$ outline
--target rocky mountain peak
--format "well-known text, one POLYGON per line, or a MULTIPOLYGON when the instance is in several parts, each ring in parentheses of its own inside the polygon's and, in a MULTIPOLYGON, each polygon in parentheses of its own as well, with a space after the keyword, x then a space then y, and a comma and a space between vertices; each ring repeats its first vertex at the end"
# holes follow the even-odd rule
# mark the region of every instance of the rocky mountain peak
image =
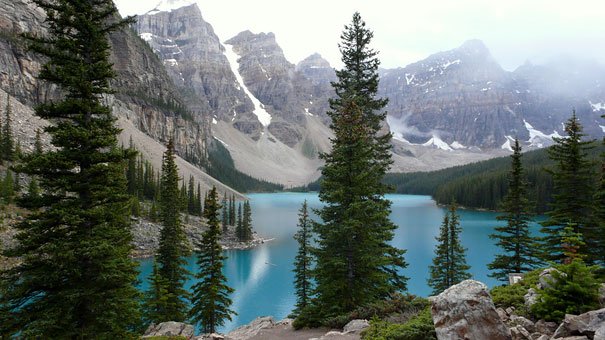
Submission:
POLYGON ((148 15, 152 15, 157 14, 161 12, 171 12, 175 10, 191 6, 197 7, 196 1, 192 0, 162 0, 150 11, 145 14, 148 15))
POLYGON ((327 85, 329 86, 331 82, 336 80, 335 72, 328 61, 319 54, 315 53, 299 62, 296 66, 296 71, 300 72, 307 78, 311 80, 314 85, 327 85))

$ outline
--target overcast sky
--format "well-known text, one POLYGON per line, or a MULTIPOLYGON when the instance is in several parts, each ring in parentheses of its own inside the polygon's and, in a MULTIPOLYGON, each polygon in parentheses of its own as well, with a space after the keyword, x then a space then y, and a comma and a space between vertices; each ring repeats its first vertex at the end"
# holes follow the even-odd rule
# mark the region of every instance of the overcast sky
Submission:
MULTIPOLYGON (((340 56, 337 46, 344 25, 350 22, 353 12, 358 11, 374 34, 372 47, 379 51, 383 68, 401 67, 424 58, 433 53, 454 48, 471 39, 480 39, 486 44, 495 58, 505 69, 512 70, 527 60, 540 63, 555 55, 569 54, 605 63, 605 0, 595 0, 412 0, 307 0, 299 1, 277 0, 196 0, 204 18, 210 23, 221 40, 225 41, 240 32, 248 29, 255 33, 264 32, 274 32, 278 42, 290 62, 296 63, 315 52, 321 53, 335 68, 340 66, 340 56)), ((160 0, 114 0, 123 15, 142 14, 156 7, 160 0)))

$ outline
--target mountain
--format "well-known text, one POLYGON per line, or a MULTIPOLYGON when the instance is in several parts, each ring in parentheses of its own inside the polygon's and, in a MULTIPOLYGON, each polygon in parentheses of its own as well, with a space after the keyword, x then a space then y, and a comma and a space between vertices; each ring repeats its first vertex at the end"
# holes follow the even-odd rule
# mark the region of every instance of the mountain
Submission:
MULTIPOLYGON (((191 174, 201 185, 204 191, 216 185, 222 192, 230 192, 242 197, 239 193, 224 185, 184 159, 188 158, 196 163, 203 159, 211 142, 208 119, 196 114, 188 105, 179 88, 175 86, 163 65, 147 44, 143 41, 130 29, 124 29, 109 36, 113 51, 110 57, 117 75, 111 84, 117 93, 106 97, 106 101, 118 119, 118 124, 122 131, 120 138, 124 146, 132 141, 146 159, 150 161, 158 171, 161 167, 161 159, 165 144, 170 136, 174 137, 177 150, 182 157, 177 159, 181 177, 188 178, 191 174)), ((37 34, 45 34, 45 14, 32 3, 25 0, 0 0, 0 71, 0 94, 3 105, 7 98, 11 101, 16 123, 13 128, 25 150, 31 150, 36 129, 49 123, 33 116, 33 106, 42 101, 51 100, 60 94, 56 86, 37 81, 36 76, 43 62, 39 56, 27 51, 21 34, 26 32, 37 34)), ((44 135, 43 140, 48 143, 48 137, 44 135)))
POLYGON ((140 36, 158 56, 171 78, 185 98, 189 107, 194 107, 196 120, 203 120, 202 116, 206 115, 214 137, 228 149, 238 169, 255 177, 292 185, 303 183, 317 177, 320 163, 317 157, 318 152, 328 150, 330 132, 327 126, 327 99, 331 92, 324 91, 326 83, 315 84, 286 59, 273 34, 267 33, 253 34, 247 30, 224 42, 220 41, 210 24, 205 21, 198 5, 180 1, 163 1, 151 11, 138 17, 134 28, 140 36))
POLYGON ((421 144, 446 150, 476 148, 486 150, 502 148, 510 150, 510 142, 516 135, 530 147, 543 147, 552 144, 552 137, 563 135, 562 123, 570 117, 574 107, 588 134, 599 137, 604 133, 598 126, 601 104, 605 102, 600 82, 605 80, 605 69, 597 64, 588 65, 577 63, 570 67, 570 63, 539 66, 527 64, 512 72, 504 71, 493 58, 484 44, 478 40, 469 40, 456 49, 434 54, 425 59, 402 68, 381 71, 380 94, 389 98, 388 113, 388 122, 396 139, 409 143, 421 144))

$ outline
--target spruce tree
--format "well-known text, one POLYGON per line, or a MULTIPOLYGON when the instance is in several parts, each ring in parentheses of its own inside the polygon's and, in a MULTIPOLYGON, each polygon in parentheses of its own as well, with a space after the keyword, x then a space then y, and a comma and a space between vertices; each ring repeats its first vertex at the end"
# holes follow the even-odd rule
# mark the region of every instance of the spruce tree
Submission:
POLYGON ((158 324, 167 320, 166 319, 168 304, 170 299, 166 280, 161 277, 158 266, 157 261, 154 260, 152 273, 148 280, 149 282, 149 287, 144 296, 142 307, 144 324, 148 325, 153 323, 158 324))
POLYGON ((193 292, 191 301, 192 307, 190 311, 190 317, 195 323, 199 323, 204 333, 214 333, 217 327, 223 325, 226 320, 231 320, 231 315, 236 313, 229 309, 232 302, 229 296, 234 290, 226 284, 226 278, 222 272, 224 257, 219 241, 221 231, 219 215, 221 207, 218 202, 217 189, 213 187, 205 201, 204 208, 204 216, 207 221, 208 229, 203 235, 202 241, 198 244, 197 263, 199 269, 195 276, 198 281, 192 288, 193 292))
POLYGON ((194 192, 195 185, 194 180, 192 175, 190 175, 190 176, 187 189, 187 210, 188 214, 193 215, 195 215, 197 211, 196 206, 196 201, 195 190, 194 192))
POLYGON ((229 208, 227 204, 227 194, 225 193, 223 197, 222 204, 222 228, 224 234, 228 231, 229 219, 229 208))
POLYGON ((393 237, 396 227, 389 219, 391 203, 384 197, 390 188, 381 182, 392 162, 390 152, 391 134, 383 132, 382 127, 386 114, 383 110, 387 103, 386 99, 376 98, 379 80, 377 52, 368 47, 373 35, 365 26, 359 14, 355 12, 351 24, 346 26, 341 38, 340 48, 344 68, 336 72, 339 81, 332 83, 337 97, 330 100, 330 110, 328 114, 332 120, 331 128, 335 136, 332 140, 332 152, 320 155, 325 162, 319 196, 325 207, 317 211, 323 223, 314 224, 314 231, 317 238, 317 246, 314 252, 316 267, 314 273, 317 295, 317 307, 326 317, 351 311, 357 307, 388 297, 393 293, 406 288, 406 279, 397 272, 407 265, 403 258, 404 251, 395 248, 389 244, 393 237))
POLYGON ((252 219, 251 214, 252 214, 250 205, 249 201, 245 201, 243 205, 242 220, 242 225, 241 229, 242 237, 241 241, 248 241, 252 240, 252 219))
POLYGON ((496 245, 504 252, 495 257, 494 261, 487 265, 493 272, 489 275, 502 281, 508 281, 508 273, 522 273, 532 270, 537 264, 536 239, 530 235, 529 224, 532 217, 531 206, 528 197, 528 186, 522 164, 522 151, 519 141, 515 139, 508 182, 508 191, 501 204, 500 210, 504 213, 496 218, 507 222, 506 226, 495 227, 496 233, 489 236, 497 241, 496 245))
POLYGON ((465 253, 466 249, 462 247, 459 237, 461 230, 459 223, 459 217, 456 212, 457 207, 455 201, 449 206, 441 226, 439 235, 436 239, 438 243, 435 252, 435 256, 430 267, 430 277, 427 284, 433 289, 433 294, 436 295, 453 285, 471 277, 468 271, 470 268, 466 263, 465 253))
POLYGON ((40 129, 36 129, 36 132, 34 144, 34 154, 39 155, 43 153, 43 148, 41 138, 41 134, 40 129))
POLYGON ((236 217, 236 207, 235 198, 233 194, 230 199, 230 205, 229 214, 230 212, 229 219, 229 223, 231 226, 235 226, 237 222, 236 217))
POLYGON ((113 76, 107 34, 124 26, 127 22, 120 19, 112 0, 32 0, 47 13, 48 35, 30 39, 32 50, 46 57, 46 63, 42 67, 38 78, 57 85, 65 96, 35 107, 36 115, 51 122, 44 130, 50 135, 54 149, 26 156, 20 172, 39 178, 42 193, 37 208, 18 225, 17 244, 5 254, 21 260, 17 266, 1 274, 8 288, 2 298, 10 307, 13 328, 7 331, 20 338, 108 338, 128 338, 139 321, 138 292, 134 285, 137 278, 137 265, 129 256, 132 250, 125 176, 124 170, 129 154, 117 146, 119 130, 109 107, 104 106, 103 95, 111 92, 109 81, 113 76))
POLYGON ((2 126, 2 131, 0 143, 0 147, 1 153, 0 157, 4 160, 9 161, 15 160, 15 143, 13 134, 12 129, 12 112, 10 102, 10 98, 7 93, 7 103, 5 111, 4 123, 2 126))
MULTIPOLYGON (((600 160, 601 164, 600 170, 599 179, 593 200, 593 206, 594 212, 593 219, 596 230, 595 236, 596 246, 595 253, 601 254, 595 258, 595 261, 603 267, 605 267, 605 152, 600 153, 600 160)), ((603 137, 601 144, 605 147, 605 137, 603 137)), ((600 117, 605 118, 605 114, 600 117)))
POLYGON ((236 236, 237 234, 238 241, 243 242, 244 240, 244 231, 243 227, 242 210, 242 206, 240 202, 238 205, 237 213, 236 226, 236 236))
POLYGON ((307 201, 305 200, 299 212, 298 229, 294 237, 298 244, 298 251, 294 261, 294 270, 295 277, 294 281, 295 293, 297 298, 295 308, 291 314, 295 317, 310 304, 313 288, 311 278, 312 266, 311 247, 312 231, 311 233, 312 222, 309 218, 307 201))
POLYGON ((548 150, 549 156, 555 163, 554 168, 548 170, 553 179, 554 193, 550 205, 550 209, 547 213, 548 219, 542 223, 541 231, 545 235, 543 239, 541 259, 545 261, 554 261, 561 262, 564 258, 561 242, 561 232, 567 225, 574 225, 574 232, 581 234, 586 242, 586 246, 581 248, 580 253, 588 255, 586 263, 593 263, 603 255, 594 252, 601 247, 595 242, 599 239, 593 217, 593 199, 595 183, 595 177, 593 173, 593 163, 588 158, 588 152, 593 146, 593 141, 585 141, 582 127, 574 111, 571 118, 565 124, 566 137, 559 138, 553 137, 555 144, 548 150))
POLYGON ((182 322, 186 319, 187 307, 186 299, 189 295, 183 286, 190 272, 185 269, 186 261, 185 257, 190 253, 187 239, 180 218, 180 213, 182 206, 182 202, 180 198, 178 169, 175 160, 174 145, 172 137, 168 143, 167 148, 163 156, 160 199, 159 203, 160 221, 162 225, 160 236, 157 258, 159 266, 159 273, 166 282, 168 297, 163 321, 173 321, 182 322))

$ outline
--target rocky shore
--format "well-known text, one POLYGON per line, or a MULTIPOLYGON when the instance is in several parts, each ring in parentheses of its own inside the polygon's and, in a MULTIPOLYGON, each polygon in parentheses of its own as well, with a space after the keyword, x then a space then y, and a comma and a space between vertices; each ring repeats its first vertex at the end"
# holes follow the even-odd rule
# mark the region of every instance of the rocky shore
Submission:
MULTIPOLYGON (((161 228, 161 224, 157 223, 141 218, 132 217, 133 242, 134 248, 133 257, 138 258, 150 257, 154 255, 159 246, 159 240, 161 228)), ((256 232, 253 232, 253 239, 246 242, 241 242, 237 240, 234 226, 228 226, 227 232, 222 234, 220 244, 224 250, 233 249, 241 250, 250 249, 263 244, 272 240, 260 237, 256 232)), ((186 218, 184 214, 182 219, 184 228, 192 250, 195 250, 195 245, 201 241, 203 234, 206 229, 205 221, 200 217, 188 215, 186 218)))

